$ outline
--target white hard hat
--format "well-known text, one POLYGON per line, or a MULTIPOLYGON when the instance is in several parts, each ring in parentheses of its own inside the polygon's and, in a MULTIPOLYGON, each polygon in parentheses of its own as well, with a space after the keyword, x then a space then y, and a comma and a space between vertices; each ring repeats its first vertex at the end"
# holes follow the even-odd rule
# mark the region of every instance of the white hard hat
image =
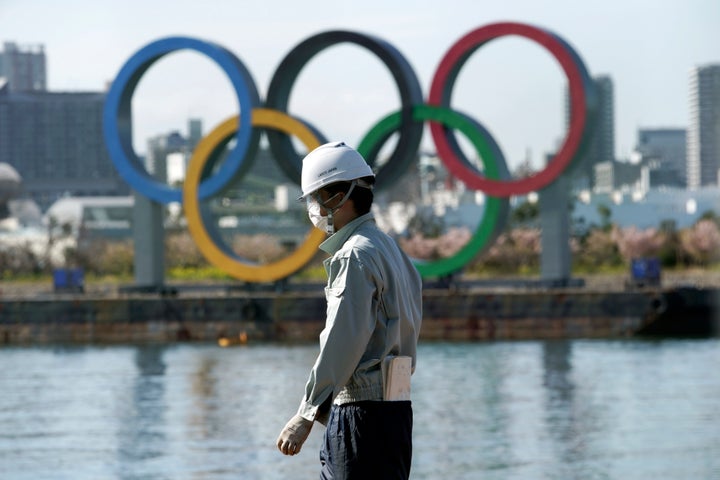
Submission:
POLYGON ((301 179, 302 198, 306 197, 312 193, 328 185, 333 183, 353 180, 374 175, 371 168, 357 151, 342 142, 332 142, 320 146, 311 151, 303 160, 301 179))

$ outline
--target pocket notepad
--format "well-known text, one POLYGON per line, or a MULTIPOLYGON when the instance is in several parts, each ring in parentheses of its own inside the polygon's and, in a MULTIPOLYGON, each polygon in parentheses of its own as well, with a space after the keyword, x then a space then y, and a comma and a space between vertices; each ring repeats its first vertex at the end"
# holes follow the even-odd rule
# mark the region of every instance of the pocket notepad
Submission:
POLYGON ((411 386, 412 362, 412 358, 408 356, 388 356, 383 363, 382 368, 384 388, 384 401, 395 401, 410 400, 411 386))

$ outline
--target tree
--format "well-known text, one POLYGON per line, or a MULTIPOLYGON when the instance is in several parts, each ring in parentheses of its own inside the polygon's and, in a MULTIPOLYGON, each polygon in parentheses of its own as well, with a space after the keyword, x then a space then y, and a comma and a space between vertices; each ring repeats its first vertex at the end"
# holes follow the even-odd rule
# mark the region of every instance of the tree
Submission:
POLYGON ((601 224, 600 227, 604 230, 609 231, 611 228, 611 221, 612 211, 607 205, 601 204, 597 206, 597 210, 601 220, 601 224))
POLYGON ((665 242, 665 236, 656 229, 652 228, 642 230, 638 228, 634 227, 622 228, 615 227, 612 231, 612 236, 622 257, 628 262, 634 259, 657 256, 661 250, 665 242))
POLYGON ((680 241, 684 250, 694 262, 702 266, 707 266, 710 262, 720 260, 720 229, 714 221, 709 219, 699 220, 692 228, 682 231, 680 237, 680 241))
POLYGON ((533 203, 528 201, 525 201, 512 210, 511 217, 511 221, 513 224, 520 225, 536 220, 539 216, 539 207, 537 202, 533 203))

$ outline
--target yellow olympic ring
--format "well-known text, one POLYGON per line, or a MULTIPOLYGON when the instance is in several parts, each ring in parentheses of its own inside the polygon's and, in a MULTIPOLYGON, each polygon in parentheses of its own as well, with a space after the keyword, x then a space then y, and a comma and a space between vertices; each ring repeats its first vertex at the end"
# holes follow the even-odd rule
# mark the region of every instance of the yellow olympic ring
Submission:
MULTIPOLYGON (((278 261, 263 265, 250 265, 222 250, 211 237, 205 226, 200 210, 199 195, 199 186, 204 168, 214 151, 239 129, 239 116, 235 116, 224 121, 198 143, 190 161, 183 186, 183 203, 190 233, 202 254, 213 264, 233 277, 250 282, 271 282, 285 278, 297 271, 309 262, 316 253, 319 245, 327 236, 321 231, 313 227, 302 245, 290 255, 278 261)), ((305 146, 309 151, 320 145, 320 141, 308 127, 301 122, 280 111, 261 108, 257 108, 252 111, 252 127, 270 128, 289 134, 294 134, 305 146)))

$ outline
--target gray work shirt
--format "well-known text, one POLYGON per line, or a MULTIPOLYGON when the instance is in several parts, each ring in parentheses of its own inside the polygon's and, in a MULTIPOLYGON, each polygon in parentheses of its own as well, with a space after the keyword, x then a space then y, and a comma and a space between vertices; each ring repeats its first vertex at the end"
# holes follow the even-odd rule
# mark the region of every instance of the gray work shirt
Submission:
POLYGON ((326 324, 320 335, 320 352, 312 369, 298 413, 307 420, 321 419, 327 412, 318 412, 319 408, 331 399, 336 404, 367 400, 383 400, 381 364, 387 355, 404 355, 412 357, 413 371, 416 363, 416 347, 422 320, 422 283, 417 270, 395 241, 376 226, 373 215, 368 213, 353 220, 321 244, 319 248, 332 256, 323 262, 329 279, 325 291, 327 303, 326 324))

